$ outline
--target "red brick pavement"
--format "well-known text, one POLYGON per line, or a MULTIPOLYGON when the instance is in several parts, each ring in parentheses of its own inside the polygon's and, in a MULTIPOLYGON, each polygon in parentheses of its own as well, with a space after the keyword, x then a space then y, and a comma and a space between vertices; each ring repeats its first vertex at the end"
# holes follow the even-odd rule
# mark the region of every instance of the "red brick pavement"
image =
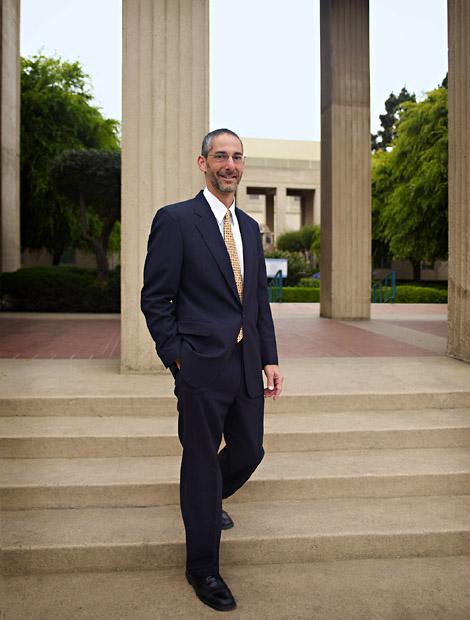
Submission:
MULTIPOLYGON (((347 325, 331 319, 286 319, 276 320, 276 330, 279 353, 283 357, 400 357, 427 356, 436 355, 436 353, 384 336, 366 331, 358 325, 347 325)), ((415 323, 413 320, 407 323, 415 323)))
POLYGON ((22 319, 0 318, 0 358, 39 359, 69 359, 73 358, 84 359, 115 359, 120 357, 120 319, 22 319))
MULTIPOLYGON (((20 318, 0 315, 0 358, 39 359, 120 359, 120 318, 64 318, 62 314, 55 318, 49 314, 45 319, 22 314, 20 318)), ((431 356, 437 353, 392 338, 361 329, 361 320, 353 325, 318 317, 318 310, 311 312, 313 305, 290 304, 290 308, 275 308, 274 315, 280 357, 396 357, 431 356)), ((439 317, 424 320, 417 313, 416 306, 400 311, 406 314, 406 318, 386 317, 391 310, 383 308, 381 322, 443 337, 447 336, 447 321, 443 318, 446 308, 435 309, 429 308, 430 314, 442 313, 439 317)))

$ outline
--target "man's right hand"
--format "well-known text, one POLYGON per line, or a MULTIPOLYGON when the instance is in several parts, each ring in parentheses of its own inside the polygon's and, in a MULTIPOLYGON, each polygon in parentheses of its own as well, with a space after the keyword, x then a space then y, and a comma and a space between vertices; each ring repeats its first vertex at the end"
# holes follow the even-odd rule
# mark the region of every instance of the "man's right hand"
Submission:
POLYGON ((175 364, 177 365, 178 370, 180 370, 180 357, 179 357, 175 360, 175 364))

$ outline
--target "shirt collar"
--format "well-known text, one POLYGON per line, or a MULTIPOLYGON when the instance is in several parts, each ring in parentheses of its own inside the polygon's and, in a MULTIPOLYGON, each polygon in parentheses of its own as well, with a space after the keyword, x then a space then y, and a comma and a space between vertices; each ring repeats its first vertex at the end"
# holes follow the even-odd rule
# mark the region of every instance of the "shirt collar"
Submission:
MULTIPOLYGON (((206 187, 204 190, 204 196, 209 204, 214 215, 216 219, 219 224, 224 220, 225 215, 227 211, 227 207, 215 196, 206 187)), ((233 218, 235 214, 235 199, 229 209, 233 218)))

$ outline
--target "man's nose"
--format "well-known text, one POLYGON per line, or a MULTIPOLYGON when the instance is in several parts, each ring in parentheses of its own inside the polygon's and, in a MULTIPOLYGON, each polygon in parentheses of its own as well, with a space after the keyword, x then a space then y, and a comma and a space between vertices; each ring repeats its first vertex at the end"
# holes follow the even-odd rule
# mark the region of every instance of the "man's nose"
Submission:
POLYGON ((233 158, 234 157, 229 155, 225 163, 225 165, 227 168, 234 169, 235 167, 235 163, 233 158))

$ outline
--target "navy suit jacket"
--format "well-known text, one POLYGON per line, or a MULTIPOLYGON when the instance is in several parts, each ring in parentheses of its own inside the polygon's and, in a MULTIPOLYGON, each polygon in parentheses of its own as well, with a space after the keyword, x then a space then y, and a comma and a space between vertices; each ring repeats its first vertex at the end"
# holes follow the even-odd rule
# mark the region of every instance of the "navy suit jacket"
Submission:
POLYGON ((243 348, 245 375, 248 392, 253 398, 263 391, 261 370, 265 365, 278 363, 274 329, 268 298, 265 263, 259 227, 256 221, 240 210, 236 211, 243 243, 244 277, 243 306, 240 301, 229 256, 217 222, 202 191, 193 199, 158 209, 152 224, 144 273, 144 284, 141 297, 141 306, 150 332, 156 344, 157 353, 166 367, 170 366, 177 358, 181 358, 181 377, 192 387, 201 388, 209 385, 216 377, 233 351, 240 328, 243 323, 243 348))

